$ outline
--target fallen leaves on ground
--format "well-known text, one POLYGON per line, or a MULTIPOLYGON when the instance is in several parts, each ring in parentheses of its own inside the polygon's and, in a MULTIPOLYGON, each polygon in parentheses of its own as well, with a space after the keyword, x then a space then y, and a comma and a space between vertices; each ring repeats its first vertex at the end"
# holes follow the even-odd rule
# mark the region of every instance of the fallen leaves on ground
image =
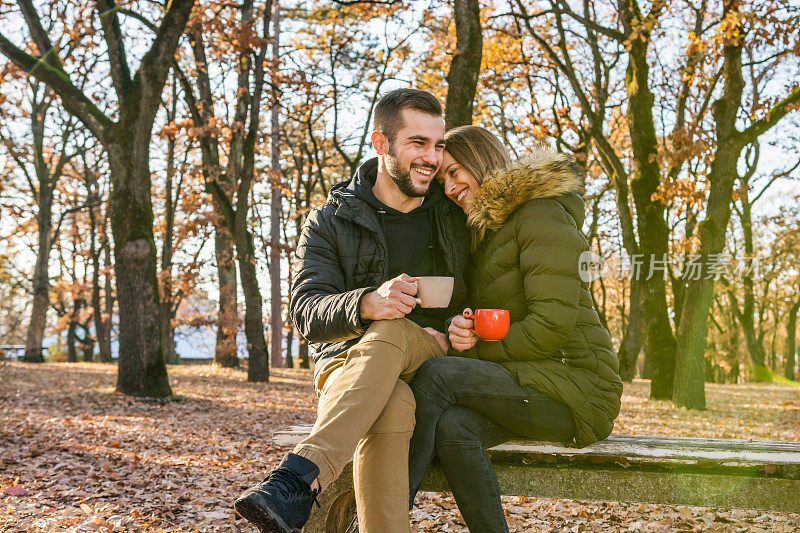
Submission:
MULTIPOLYGON (((198 365, 169 367, 170 381, 179 401, 149 402, 134 400, 115 392, 116 367, 102 364, 6 364, 0 390, 0 532, 98 531, 207 532, 256 531, 233 515, 231 503, 240 491, 261 479, 286 450, 272 446, 271 432, 293 424, 312 423, 317 401, 312 390, 309 370, 274 370, 269 384, 247 384, 245 372, 198 365)), ((702 413, 676 409, 667 402, 648 401, 649 383, 639 381, 627 385, 615 433, 800 441, 800 389, 781 385, 708 385, 708 409, 702 413)), ((504 506, 511 531, 795 531, 800 529, 800 515, 744 510, 512 497, 504 497, 504 506)), ((419 532, 467 532, 451 495, 423 492, 412 514, 413 530, 419 532)))

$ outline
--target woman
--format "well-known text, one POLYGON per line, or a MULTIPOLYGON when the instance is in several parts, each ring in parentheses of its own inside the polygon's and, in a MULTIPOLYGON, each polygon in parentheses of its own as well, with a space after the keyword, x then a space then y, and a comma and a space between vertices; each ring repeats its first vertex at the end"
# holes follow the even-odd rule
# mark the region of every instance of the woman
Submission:
POLYGON ((473 251, 467 275, 473 306, 510 310, 511 326, 503 341, 482 341, 469 331, 473 321, 455 316, 449 328, 450 356, 423 363, 411 384, 417 402, 415 431, 411 441, 410 478, 412 502, 435 452, 439 458, 465 522, 472 532, 507 532, 496 475, 485 449, 517 437, 564 442, 573 440, 581 447, 609 436, 619 409, 622 389, 617 360, 608 331, 601 325, 586 284, 579 277, 579 257, 589 247, 580 230, 584 220, 583 180, 573 160, 565 155, 540 149, 512 164, 500 140, 483 128, 468 126, 448 131, 440 175, 446 194, 466 212, 473 237, 473 251))

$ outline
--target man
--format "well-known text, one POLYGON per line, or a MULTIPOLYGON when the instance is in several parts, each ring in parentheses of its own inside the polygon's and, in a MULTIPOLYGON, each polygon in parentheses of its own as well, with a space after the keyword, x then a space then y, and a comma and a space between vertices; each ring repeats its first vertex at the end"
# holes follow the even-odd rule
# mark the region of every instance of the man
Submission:
POLYGON ((469 243, 463 211, 445 197, 435 177, 442 160, 445 133, 440 102, 430 93, 400 88, 385 95, 374 108, 372 144, 379 156, 360 165, 352 179, 332 188, 327 202, 310 213, 297 248, 298 274, 291 295, 290 312, 299 332, 310 342, 315 352, 315 388, 319 396, 318 418, 309 437, 295 447, 265 480, 244 492, 234 504, 238 512, 266 532, 298 531, 307 521, 316 495, 334 481, 352 458, 357 508, 361 533, 408 532, 408 446, 414 425, 414 398, 407 382, 424 360, 446 353, 445 319, 461 312, 465 289, 462 273, 469 243), (416 308, 416 276, 443 275, 456 277, 453 297, 448 309, 416 308))

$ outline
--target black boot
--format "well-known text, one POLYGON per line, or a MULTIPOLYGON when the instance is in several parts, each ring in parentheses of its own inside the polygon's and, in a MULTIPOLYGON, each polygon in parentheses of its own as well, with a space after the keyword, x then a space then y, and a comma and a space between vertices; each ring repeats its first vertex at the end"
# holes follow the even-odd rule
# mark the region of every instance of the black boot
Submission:
POLYGON ((234 503, 235 510, 246 519, 256 525, 262 533, 298 533, 308 520, 318 491, 310 489, 310 484, 319 476, 319 469, 312 461, 290 452, 283 459, 279 465, 261 482, 243 492, 234 503))

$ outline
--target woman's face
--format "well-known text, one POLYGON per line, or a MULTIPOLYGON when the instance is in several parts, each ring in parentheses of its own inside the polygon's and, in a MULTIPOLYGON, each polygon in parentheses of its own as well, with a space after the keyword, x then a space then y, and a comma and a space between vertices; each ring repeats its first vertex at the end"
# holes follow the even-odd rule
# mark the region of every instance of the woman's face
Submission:
POLYGON ((445 150, 443 156, 442 164, 440 174, 446 195, 453 201, 461 207, 465 213, 469 213, 480 185, 476 179, 445 150))

